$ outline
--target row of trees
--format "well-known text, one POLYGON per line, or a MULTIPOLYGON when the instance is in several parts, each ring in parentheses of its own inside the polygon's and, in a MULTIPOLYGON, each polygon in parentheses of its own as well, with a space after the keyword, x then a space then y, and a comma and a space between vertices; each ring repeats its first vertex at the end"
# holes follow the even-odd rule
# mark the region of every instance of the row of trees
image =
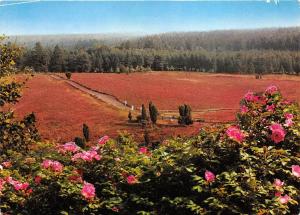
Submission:
MULTIPOLYGON (((137 116, 137 118, 136 122, 142 123, 143 126, 145 126, 150 119, 153 124, 156 124, 157 122, 157 121, 159 113, 157 108, 150 100, 148 108, 149 112, 149 116, 148 115, 146 108, 144 104, 142 104, 141 109, 141 114, 137 116), (150 116, 150 118, 149 117, 150 116)), ((133 117, 131 111, 129 111, 128 116, 129 122, 133 122, 133 117)))
MULTIPOLYGON (((141 114, 137 116, 137 120, 135 122, 143 123, 141 124, 144 126, 146 125, 148 121, 150 121, 154 124, 156 124, 158 119, 159 113, 159 112, 156 106, 150 101, 148 107, 149 113, 149 117, 146 108, 144 104, 142 104, 141 109, 141 114)), ((180 105, 178 108, 179 111, 178 124, 183 125, 189 125, 193 124, 192 115, 192 111, 190 106, 185 104, 184 105, 180 105)), ((133 122, 133 116, 131 111, 129 111, 128 116, 128 118, 129 122, 133 122)))
POLYGON ((214 72, 237 73, 275 73, 300 74, 300 52, 292 51, 256 50, 242 51, 181 51, 175 50, 171 51, 167 50, 141 49, 126 49, 114 48, 103 46, 91 49, 65 49, 57 45, 53 49, 43 47, 40 43, 36 43, 35 47, 31 49, 24 49, 22 54, 17 61, 19 68, 31 67, 38 72, 43 72, 47 71, 54 72, 112 72, 123 73, 139 71, 148 71, 152 70, 157 71, 171 71, 175 70, 190 71, 214 72))

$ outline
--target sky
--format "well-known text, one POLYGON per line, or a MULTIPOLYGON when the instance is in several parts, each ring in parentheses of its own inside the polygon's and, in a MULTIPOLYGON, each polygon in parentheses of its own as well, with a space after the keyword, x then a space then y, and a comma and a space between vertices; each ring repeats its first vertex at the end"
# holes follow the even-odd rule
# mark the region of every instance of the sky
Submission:
POLYGON ((13 35, 59 34, 112 33, 121 33, 150 34, 166 32, 183 31, 205 31, 227 29, 248 29, 270 27, 279 27, 300 26, 300 0, 280 0, 279 4, 269 3, 265 1, 244 1, 238 0, 232 1, 228 0, 214 1, 209 0, 203 1, 42 1, 33 1, 29 2, 25 0, 19 2, 0 0, 0 34, 13 35))

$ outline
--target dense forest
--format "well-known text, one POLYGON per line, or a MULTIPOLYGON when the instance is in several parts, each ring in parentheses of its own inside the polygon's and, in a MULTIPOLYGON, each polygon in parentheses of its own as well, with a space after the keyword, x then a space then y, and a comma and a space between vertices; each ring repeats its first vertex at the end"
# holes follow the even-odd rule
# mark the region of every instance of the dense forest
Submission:
POLYGON ((123 40, 115 36, 114 39, 103 38, 98 40, 89 38, 85 40, 81 38, 74 41, 75 36, 66 37, 54 40, 47 38, 41 38, 41 42, 37 42, 34 46, 24 43, 24 48, 21 57, 17 60, 17 65, 21 68, 29 67, 38 72, 50 71, 51 72, 63 72, 67 71, 76 72, 114 72, 157 71, 174 71, 172 70, 211 72, 263 74, 264 73, 275 73, 296 74, 300 74, 300 28, 292 28, 269 29, 249 30, 237 30, 202 32, 170 33, 149 36, 133 37, 124 36, 123 40), (60 41, 55 46, 53 41, 60 41))

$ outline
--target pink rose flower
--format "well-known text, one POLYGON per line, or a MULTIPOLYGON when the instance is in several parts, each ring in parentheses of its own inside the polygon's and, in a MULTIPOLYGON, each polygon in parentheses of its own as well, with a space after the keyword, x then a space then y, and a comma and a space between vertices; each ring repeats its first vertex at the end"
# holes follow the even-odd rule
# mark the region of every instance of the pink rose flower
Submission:
POLYGON ((235 126, 229 126, 231 127, 227 128, 226 133, 228 137, 238 142, 242 142, 244 139, 244 135, 240 129, 235 126))
POLYGON ((148 151, 147 147, 140 147, 139 152, 141 154, 147 154, 148 151))
POLYGON ((112 211, 116 212, 120 212, 119 211, 118 207, 115 207, 115 205, 112 209, 112 211))
POLYGON ((36 184, 40 184, 42 179, 42 177, 37 175, 36 177, 35 175, 34 181, 36 184))
POLYGON ((92 146, 90 149, 90 151, 97 151, 101 148, 98 146, 92 146))
POLYGON ((14 182, 13 178, 9 176, 10 177, 6 177, 6 182, 12 184, 14 182))
POLYGON ((90 151, 85 151, 77 153, 72 157, 72 161, 76 161, 80 159, 82 159, 82 160, 90 162, 94 160, 94 159, 96 160, 100 160, 101 158, 101 156, 96 152, 98 151, 92 150, 88 150, 90 151))
POLYGON ((59 162, 57 161, 53 161, 52 166, 52 170, 56 172, 61 172, 63 169, 63 165, 59 162))
POLYGON ((93 184, 86 182, 84 182, 83 189, 82 187, 81 193, 85 198, 89 200, 94 198, 95 196, 95 188, 93 184))
POLYGON ((137 180, 135 176, 133 175, 129 175, 127 178, 127 183, 129 184, 133 184, 137 183, 137 180))
POLYGON ((293 114, 289 113, 285 113, 284 116, 286 119, 293 119, 294 115, 293 117, 293 114))
POLYGON ((63 170, 63 166, 60 162, 47 159, 46 161, 45 159, 41 165, 44 169, 50 169, 55 172, 62 172, 63 170))
POLYGON ((245 114, 246 113, 249 111, 248 107, 244 105, 240 107, 242 108, 240 109, 241 113, 245 114))
POLYGON ((98 144, 101 145, 105 145, 105 144, 109 139, 109 137, 105 135, 106 136, 104 136, 98 140, 98 144))
POLYGON ((282 130, 276 130, 272 131, 271 139, 276 143, 280 143, 280 142, 284 141, 285 136, 285 132, 282 130))
POLYGON ((279 202, 282 204, 287 204, 291 198, 286 194, 287 195, 281 196, 279 198, 279 202))
POLYGON ((276 86, 272 85, 268 87, 265 92, 267 94, 273 95, 274 93, 278 92, 278 88, 276 86))
POLYGON ((141 154, 148 155, 146 156, 151 156, 151 154, 148 149, 147 147, 140 147, 139 152, 141 154))
POLYGON ((271 131, 276 130, 283 130, 283 128, 280 124, 276 123, 275 123, 270 126, 269 127, 271 131))
POLYGON ((277 123, 275 123, 270 126, 269 127, 272 132, 271 137, 272 141, 274 141, 276 143, 282 142, 284 139, 286 134, 285 131, 281 125, 277 123))
POLYGON ((47 169, 51 167, 53 162, 52 160, 46 159, 48 160, 44 160, 41 165, 43 168, 47 169))
POLYGON ((16 182, 13 184, 13 185, 16 191, 17 190, 25 190, 29 187, 29 183, 25 182, 26 183, 16 182))
POLYGON ((244 99, 249 102, 255 102, 259 100, 259 97, 254 95, 254 93, 250 91, 249 91, 244 95, 244 99))
POLYGON ((210 171, 206 170, 205 173, 205 177, 206 181, 211 182, 213 182, 215 180, 215 176, 214 173, 213 173, 210 171))
POLYGON ((33 191, 31 188, 27 190, 26 193, 28 195, 30 195, 33 191))
POLYGON ((282 194, 282 192, 278 191, 276 191, 275 194, 276 197, 280 197, 282 194))
POLYGON ((59 152, 65 153, 66 152, 71 152, 73 153, 78 151, 79 149, 79 148, 76 144, 75 142, 69 142, 64 144, 60 146, 59 147, 59 152))
POLYGON ((13 179, 12 177, 8 177, 7 180, 7 182, 13 186, 15 190, 25 190, 29 187, 29 183, 26 182, 24 183, 18 181, 13 179))
POLYGON ((9 161, 4 161, 6 162, 2 162, 2 166, 4 166, 6 168, 10 168, 12 165, 13 164, 9 161))
POLYGON ((3 189, 6 182, 5 180, 0 178, 0 194, 3 189))
POLYGON ((297 177, 300 178, 300 166, 298 165, 292 165, 292 174, 297 177))
POLYGON ((275 106, 273 103, 272 105, 268 105, 266 106, 266 110, 269 112, 274 112, 275 108, 275 106))
POLYGON ((276 189, 280 189, 284 184, 284 182, 279 179, 275 179, 273 185, 276 189))
POLYGON ((294 122, 293 121, 292 119, 286 119, 285 122, 284 126, 288 127, 292 126, 294 122))

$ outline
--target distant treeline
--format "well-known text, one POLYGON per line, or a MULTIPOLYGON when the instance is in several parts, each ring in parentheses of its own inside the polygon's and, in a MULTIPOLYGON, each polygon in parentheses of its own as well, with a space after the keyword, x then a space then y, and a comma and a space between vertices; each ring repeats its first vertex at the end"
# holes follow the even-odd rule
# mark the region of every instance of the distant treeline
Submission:
POLYGON ((253 50, 253 49, 260 50, 279 50, 300 51, 300 27, 296 27, 292 28, 265 29, 253 30, 230 30, 222 31, 200 32, 170 33, 161 34, 142 37, 135 39, 128 40, 119 45, 124 48, 147 49, 147 48, 159 50, 190 50, 225 51, 230 51, 253 50))
POLYGON ((300 74, 300 28, 286 28, 284 29, 274 29, 250 31, 221 31, 202 33, 181 33, 165 34, 143 37, 110 46, 100 45, 66 48, 58 45, 54 46, 44 46, 38 42, 31 48, 25 48, 17 63, 20 68, 30 67, 38 72, 48 71, 53 72, 123 72, 146 71, 152 70, 157 71, 163 70, 168 71, 178 70, 191 71, 235 73, 275 73, 300 74))

